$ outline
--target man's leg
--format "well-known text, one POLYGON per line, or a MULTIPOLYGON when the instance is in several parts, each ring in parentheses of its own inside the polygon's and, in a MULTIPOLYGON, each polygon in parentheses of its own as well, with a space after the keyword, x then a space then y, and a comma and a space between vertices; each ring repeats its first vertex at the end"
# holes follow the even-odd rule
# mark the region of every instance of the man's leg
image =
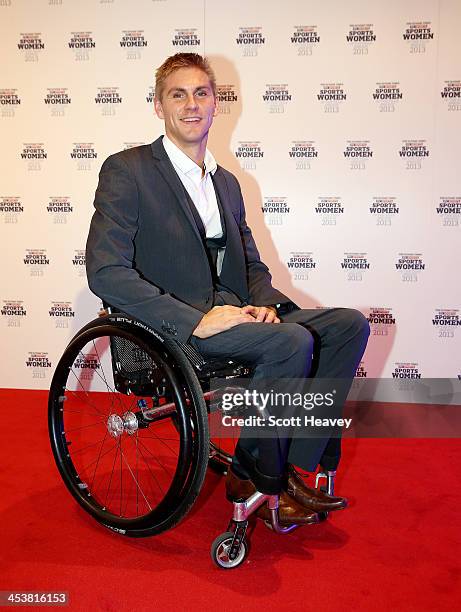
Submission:
MULTIPOLYGON (((287 323, 280 324, 248 323, 237 326, 206 339, 192 338, 191 343, 207 358, 227 356, 254 366, 252 382, 256 385, 265 381, 283 378, 290 379, 290 385, 296 385, 296 378, 301 387, 311 368, 314 341, 312 335, 306 328, 295 323, 287 323)), ((234 464, 235 471, 243 477, 249 475, 252 480, 258 481, 258 488, 264 492, 276 494, 281 490, 289 450, 290 440, 285 438, 275 438, 241 439, 237 446, 234 464), (265 486, 258 478, 259 474, 267 476, 270 483, 265 486)))
MULTIPOLYGON (((308 329, 314 338, 314 350, 312 366, 310 376, 321 379, 342 379, 344 399, 349 389, 366 347, 369 334, 369 324, 363 314, 356 310, 344 308, 305 310, 303 309, 291 312, 282 318, 284 322, 297 323, 308 329)), ((309 471, 314 471, 319 463, 327 470, 335 470, 339 462, 341 451, 341 440, 338 436, 324 439, 315 438, 309 439, 295 438, 290 446, 289 461, 309 471)))

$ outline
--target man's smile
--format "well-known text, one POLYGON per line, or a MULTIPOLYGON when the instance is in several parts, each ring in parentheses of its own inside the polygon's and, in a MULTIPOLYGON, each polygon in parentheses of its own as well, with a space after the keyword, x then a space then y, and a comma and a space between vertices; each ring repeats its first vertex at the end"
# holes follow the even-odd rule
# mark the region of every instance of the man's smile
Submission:
POLYGON ((200 121, 201 121, 201 117, 193 116, 195 117, 185 117, 180 120, 186 123, 196 123, 200 121))

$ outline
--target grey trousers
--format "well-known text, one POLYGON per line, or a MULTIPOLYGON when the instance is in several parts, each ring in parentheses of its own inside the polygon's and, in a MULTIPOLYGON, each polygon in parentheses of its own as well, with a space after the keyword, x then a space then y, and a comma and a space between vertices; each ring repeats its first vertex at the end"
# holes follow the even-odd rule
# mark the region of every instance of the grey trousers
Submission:
MULTIPOLYGON (((358 365, 365 350, 369 334, 369 324, 363 314, 356 310, 344 308, 325 309, 301 309, 293 311, 284 316, 280 324, 245 323, 205 339, 192 337, 191 342, 205 357, 231 356, 236 360, 251 364, 254 368, 252 377, 255 382, 266 379, 304 379, 308 377, 348 380, 351 385, 358 365)), ((241 438, 237 445, 234 466, 236 471, 255 480, 259 473, 273 478, 274 486, 258 487, 262 492, 277 493, 281 486, 281 480, 287 461, 309 471, 314 471, 319 463, 326 469, 336 469, 340 458, 341 438, 296 438, 292 439, 264 440, 241 438), (247 460, 252 457, 253 463, 247 460)))

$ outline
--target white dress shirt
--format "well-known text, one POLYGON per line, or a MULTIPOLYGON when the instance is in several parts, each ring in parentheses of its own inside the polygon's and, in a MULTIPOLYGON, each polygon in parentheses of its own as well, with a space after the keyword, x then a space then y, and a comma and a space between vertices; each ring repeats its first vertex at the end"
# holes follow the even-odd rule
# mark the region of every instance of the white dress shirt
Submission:
POLYGON ((165 135, 163 138, 163 146, 179 177, 192 200, 202 220, 205 230, 207 238, 218 238, 222 236, 222 228, 217 199, 211 176, 213 175, 217 168, 217 164, 212 154, 207 149, 205 154, 204 163, 205 172, 202 178, 202 169, 180 149, 165 135))

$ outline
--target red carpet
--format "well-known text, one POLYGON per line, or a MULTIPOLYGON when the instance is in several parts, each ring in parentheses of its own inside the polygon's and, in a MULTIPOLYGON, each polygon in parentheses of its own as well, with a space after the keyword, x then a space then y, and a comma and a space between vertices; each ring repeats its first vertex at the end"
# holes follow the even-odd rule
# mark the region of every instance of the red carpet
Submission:
POLYGON ((242 567, 228 572, 215 568, 209 556, 210 543, 226 528, 230 515, 230 504, 224 499, 222 478, 210 472, 201 495, 191 514, 176 529, 155 538, 131 539, 106 531, 78 507, 63 485, 53 461, 47 435, 45 392, 2 390, 0 394, 2 422, 0 475, 2 491, 0 506, 1 543, 0 590, 68 591, 71 610, 182 610, 211 609, 228 611, 304 609, 324 612, 342 610, 453 610, 461 605, 460 519, 461 513, 461 448, 458 440, 346 440, 336 492, 350 496, 350 508, 334 514, 326 523, 303 528, 285 536, 276 536, 259 522, 251 536, 251 554, 242 567))

